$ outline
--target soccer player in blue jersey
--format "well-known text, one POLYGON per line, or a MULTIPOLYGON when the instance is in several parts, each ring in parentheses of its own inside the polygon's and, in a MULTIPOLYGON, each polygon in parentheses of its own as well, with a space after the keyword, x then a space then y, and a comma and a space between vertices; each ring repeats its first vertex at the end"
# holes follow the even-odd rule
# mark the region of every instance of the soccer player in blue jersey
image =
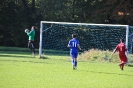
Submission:
POLYGON ((69 42, 67 47, 71 48, 70 49, 70 55, 72 59, 73 70, 76 70, 77 66, 77 59, 78 53, 78 49, 81 50, 79 43, 79 41, 80 40, 76 39, 76 34, 72 34, 72 38, 69 42))

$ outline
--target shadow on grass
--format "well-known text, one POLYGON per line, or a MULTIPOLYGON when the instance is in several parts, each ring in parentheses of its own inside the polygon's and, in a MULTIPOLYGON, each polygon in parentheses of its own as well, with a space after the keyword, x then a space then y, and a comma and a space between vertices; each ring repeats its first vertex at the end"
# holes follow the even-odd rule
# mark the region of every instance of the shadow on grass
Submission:
MULTIPOLYGON (((8 55, 12 54, 10 55, 14 54, 18 55, 17 54, 24 56, 22 55, 30 55, 31 53, 31 51, 27 52, 23 52, 19 51, 18 52, 14 51, 16 52, 12 51, 0 51, 0 55, 5 55, 6 53, 6 55, 10 54, 8 55)), ((46 52, 42 54, 45 54, 43 55, 56 56, 69 56, 71 54, 59 52, 46 52)), ((38 52, 35 53, 38 54, 38 52)))
POLYGON ((12 60, 0 60, 2 63, 2 61, 5 62, 20 62, 29 63, 27 62, 32 63, 40 63, 38 64, 42 63, 49 64, 53 64, 51 63, 45 62, 41 62, 29 61, 24 61, 12 60))
POLYGON ((45 57, 47 56, 43 56, 38 59, 51 59, 47 57, 45 57))
POLYGON ((29 52, 27 52, 15 51, 0 51, 0 54, 27 54, 25 55, 31 54, 30 50, 29 52))
POLYGON ((130 67, 133 67, 133 64, 129 64, 126 66, 130 67))
POLYGON ((70 54, 66 54, 56 53, 45 53, 45 55, 52 56, 70 56, 70 54))
POLYGON ((14 55, 10 54, 12 55, 8 54, 6 55, 0 55, 1 59, 3 57, 10 57, 23 58, 32 58, 32 56, 30 57, 31 56, 19 55, 14 55))
MULTIPOLYGON (((109 72, 104 72, 92 71, 86 71, 88 72, 95 73, 108 74, 112 74, 125 76, 133 76, 133 75, 126 74, 122 74, 109 72)), ((86 70, 81 70, 84 71, 86 70)))

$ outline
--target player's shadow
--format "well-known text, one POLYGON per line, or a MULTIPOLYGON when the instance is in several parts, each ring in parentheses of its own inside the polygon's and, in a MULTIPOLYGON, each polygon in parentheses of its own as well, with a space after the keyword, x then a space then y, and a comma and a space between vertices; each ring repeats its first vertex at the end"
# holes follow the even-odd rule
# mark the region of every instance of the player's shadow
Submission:
POLYGON ((133 67, 133 64, 129 64, 126 66, 130 67, 133 67))
MULTIPOLYGON (((86 71, 88 72, 95 73, 108 74, 113 74, 118 75, 129 76, 133 76, 133 75, 125 74, 114 73, 110 72, 111 73, 107 72, 103 72, 93 71, 86 71)), ((84 71, 85 71, 85 70, 84 69, 84 71)))

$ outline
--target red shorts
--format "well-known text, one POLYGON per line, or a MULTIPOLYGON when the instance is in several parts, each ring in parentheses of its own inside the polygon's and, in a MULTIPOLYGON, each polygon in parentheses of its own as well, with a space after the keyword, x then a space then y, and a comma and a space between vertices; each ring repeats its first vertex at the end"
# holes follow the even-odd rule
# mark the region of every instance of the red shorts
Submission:
POLYGON ((119 57, 122 63, 127 63, 128 59, 127 60, 127 56, 122 54, 123 55, 119 54, 119 57))

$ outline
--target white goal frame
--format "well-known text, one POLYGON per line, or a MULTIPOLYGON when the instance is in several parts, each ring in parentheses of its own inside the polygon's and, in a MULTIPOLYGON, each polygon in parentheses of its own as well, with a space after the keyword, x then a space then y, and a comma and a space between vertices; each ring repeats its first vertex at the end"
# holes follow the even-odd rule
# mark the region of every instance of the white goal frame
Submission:
POLYGON ((78 23, 64 22, 60 22, 46 21, 41 21, 40 24, 40 36, 39 49, 39 55, 41 59, 42 55, 42 36, 43 32, 51 28, 52 26, 46 29, 43 29, 43 23, 47 23, 56 24, 71 24, 84 25, 89 25, 102 26, 116 26, 125 27, 126 29, 126 48, 128 48, 128 39, 129 29, 129 25, 124 25, 110 24, 101 24, 87 23, 78 23))

